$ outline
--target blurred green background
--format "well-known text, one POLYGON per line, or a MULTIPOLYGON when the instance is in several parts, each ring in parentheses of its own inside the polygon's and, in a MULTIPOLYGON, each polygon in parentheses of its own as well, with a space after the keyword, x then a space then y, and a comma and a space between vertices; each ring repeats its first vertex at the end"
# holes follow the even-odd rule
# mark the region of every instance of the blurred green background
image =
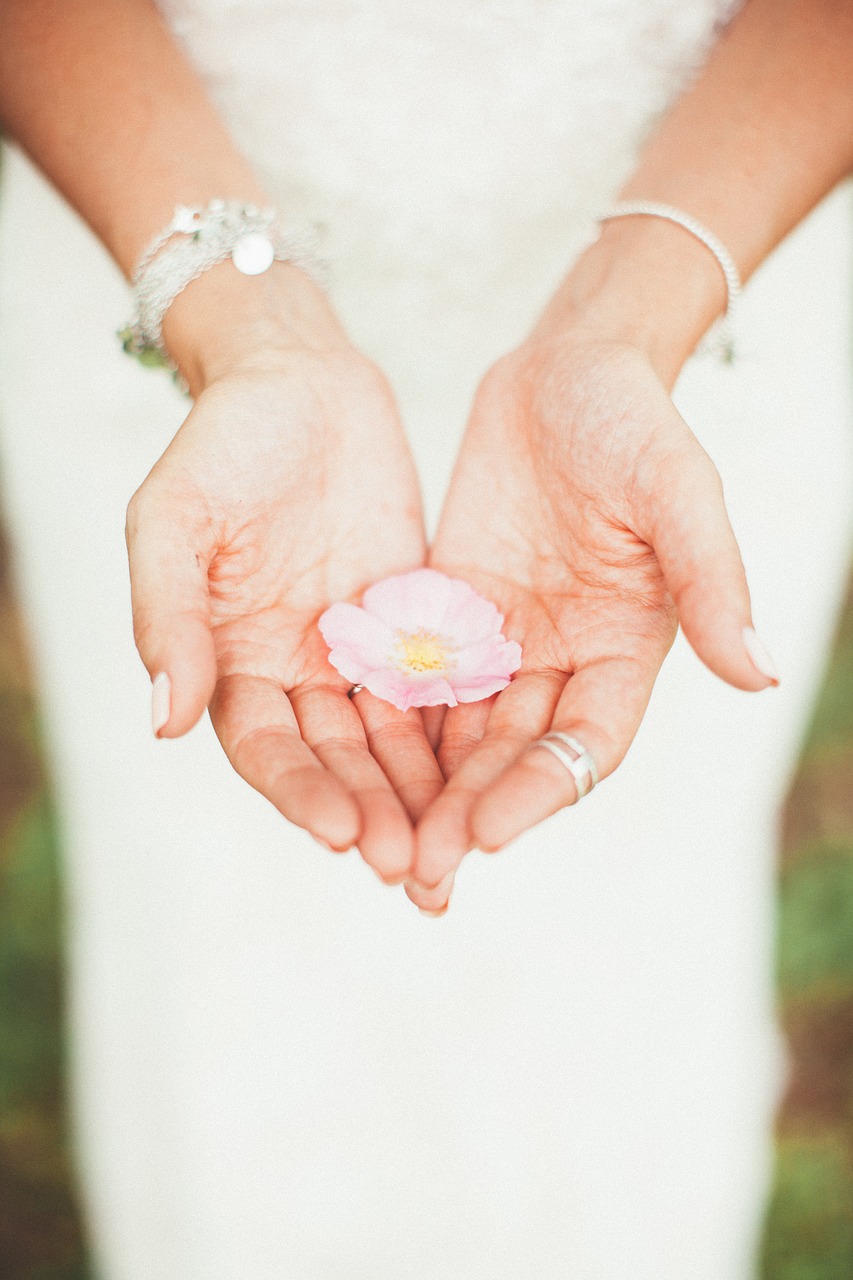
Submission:
MULTIPOLYGON (((778 982, 780 1016, 791 1048, 793 1071, 778 1119, 775 1184, 768 1208, 759 1269, 761 1280, 853 1280, 853 591, 783 818, 779 879, 778 982)), ((62 902, 57 857, 57 836, 44 769, 38 751, 38 717, 20 618, 14 602, 8 541, 0 530, 0 1279, 5 1280, 87 1280, 90 1276, 74 1189, 63 1100, 62 902)))
POLYGON ((795 778, 783 813, 779 873, 777 976, 780 1017, 788 1041, 792 1070, 777 1122, 775 1183, 767 1214, 762 1253, 761 1280, 853 1280, 853 584, 851 580, 845 613, 795 778))
POLYGON ((0 1277, 4 1280, 83 1280, 88 1274, 70 1167, 63 1098, 62 969, 62 917, 56 833, 44 769, 39 755, 37 712, 19 614, 14 602, 8 539, 0 528, 0 1277))

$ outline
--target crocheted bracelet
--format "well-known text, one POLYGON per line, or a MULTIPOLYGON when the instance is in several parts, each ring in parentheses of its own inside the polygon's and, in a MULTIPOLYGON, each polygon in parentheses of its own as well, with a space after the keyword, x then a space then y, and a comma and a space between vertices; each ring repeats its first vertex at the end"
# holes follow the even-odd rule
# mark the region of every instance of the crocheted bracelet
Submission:
POLYGON ((619 203, 609 207, 597 215, 596 221, 601 222, 613 219, 634 216, 650 216, 665 219, 682 227, 703 243, 715 257, 723 274, 727 290, 726 308, 723 315, 717 324, 713 344, 717 354, 727 363, 732 363, 735 353, 732 324, 733 313, 742 288, 740 277, 733 257, 719 238, 696 219, 675 207, 661 203, 637 200, 619 203))
POLYGON ((169 224, 151 241, 142 254, 132 276, 134 310, 130 321, 118 335, 126 352, 138 358, 144 365, 169 368, 177 377, 177 371, 163 345, 163 318, 176 297, 194 280, 229 257, 237 270, 245 275, 258 275, 268 270, 274 261, 287 261, 303 269, 321 285, 326 284, 326 267, 316 255, 314 232, 286 233, 281 227, 275 210, 233 200, 213 199, 205 206, 177 206, 169 224))

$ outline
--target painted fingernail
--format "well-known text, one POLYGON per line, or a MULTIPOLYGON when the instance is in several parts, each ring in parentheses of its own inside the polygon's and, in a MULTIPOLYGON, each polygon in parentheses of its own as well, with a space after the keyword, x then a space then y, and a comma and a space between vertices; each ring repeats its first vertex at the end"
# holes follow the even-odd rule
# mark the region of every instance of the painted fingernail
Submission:
POLYGON ((751 661, 760 674, 771 681, 775 685, 779 685, 780 679, 777 667, 767 649, 753 628, 746 627, 742 634, 744 646, 751 661))
POLYGON ((434 894, 438 896, 443 900, 448 898, 454 883, 455 877, 455 870, 449 872, 442 878, 438 884, 428 890, 429 894, 434 894))
POLYGON ((417 908, 422 916, 433 918, 439 918, 443 916, 447 913, 449 906, 449 901, 448 899, 440 909, 429 909, 421 907, 417 908))
POLYGON ((455 870, 446 874, 436 886, 432 887, 417 886, 417 897, 425 897, 428 903, 437 902, 442 905, 437 906, 416 904, 419 910, 425 914, 439 916, 445 914, 449 906, 450 895, 455 881, 455 870))
POLYGON ((161 671, 155 678, 152 684, 152 727, 155 736, 159 736, 161 731, 169 720, 171 711, 171 682, 167 673, 161 671))
POLYGON ((341 854, 349 852, 351 846, 343 848, 333 846, 324 839, 316 835, 311 835, 315 842, 328 851, 334 854, 341 854))
POLYGON ((454 883, 454 873, 445 876, 436 886, 426 886, 417 882, 412 882, 413 894, 408 895, 420 906, 420 900, 425 900, 428 905, 435 902, 444 903, 449 899, 454 883))

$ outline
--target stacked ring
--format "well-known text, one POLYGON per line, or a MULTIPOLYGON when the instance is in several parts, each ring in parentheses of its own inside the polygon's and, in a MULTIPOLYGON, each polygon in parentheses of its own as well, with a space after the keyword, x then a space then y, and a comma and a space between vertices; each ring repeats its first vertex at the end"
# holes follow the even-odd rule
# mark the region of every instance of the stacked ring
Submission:
POLYGON ((571 775, 577 790, 577 800, 581 799, 590 793, 599 780, 598 771, 591 753, 576 739, 560 731, 552 731, 535 741, 531 746, 545 748, 555 756, 571 775))

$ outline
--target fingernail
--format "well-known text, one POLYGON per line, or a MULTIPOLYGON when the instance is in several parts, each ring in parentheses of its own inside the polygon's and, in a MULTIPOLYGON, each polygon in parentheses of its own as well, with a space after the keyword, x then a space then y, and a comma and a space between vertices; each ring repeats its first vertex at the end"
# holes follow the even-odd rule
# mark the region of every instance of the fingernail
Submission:
POLYGON ((427 890, 430 894, 435 894, 439 896, 443 899, 449 898, 449 895, 454 883, 455 877, 455 870, 447 873, 438 884, 427 890))
POLYGON ((437 907, 418 905, 418 909, 427 915, 441 916, 448 910, 450 895, 454 884, 455 870, 446 874, 436 886, 428 888, 421 885, 417 886, 418 896, 425 896, 428 901, 438 901, 441 905, 437 907))
POLYGON ((383 884, 390 887, 396 887, 404 883, 408 878, 405 873, 398 876, 385 876, 378 872, 376 872, 383 884))
POLYGON ((780 677, 777 667, 768 651, 753 628, 746 627, 742 634, 744 646, 751 661, 760 674, 771 681, 775 685, 779 685, 780 677))
POLYGON ((447 913, 449 906, 449 901, 448 899, 440 909, 429 909, 421 907, 418 908, 419 912, 424 916, 434 918, 439 918, 443 916, 447 913))
POLYGON ((171 708, 171 682, 167 673, 161 671, 155 678, 152 684, 152 726, 154 735, 158 736, 170 718, 171 708))
POLYGON ((316 835, 311 835, 315 842, 328 851, 334 854, 341 854, 349 852, 349 851, 352 846, 348 846, 345 848, 335 847, 322 838, 316 835))

